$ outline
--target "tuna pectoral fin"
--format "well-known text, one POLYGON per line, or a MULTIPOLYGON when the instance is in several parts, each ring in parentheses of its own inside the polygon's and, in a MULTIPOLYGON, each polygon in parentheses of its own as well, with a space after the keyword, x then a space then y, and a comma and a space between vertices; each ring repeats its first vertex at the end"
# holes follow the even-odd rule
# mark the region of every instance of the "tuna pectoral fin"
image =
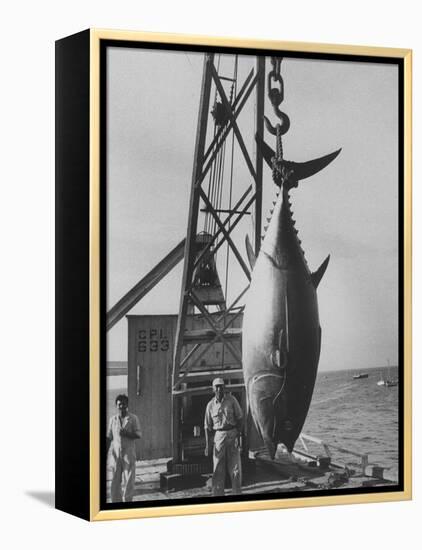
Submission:
POLYGON ((256 257, 248 235, 246 233, 245 241, 247 254, 251 269, 252 271, 256 262, 256 257))
POLYGON ((313 284, 315 288, 317 288, 326 270, 330 259, 330 255, 327 256, 327 257, 320 266, 315 272, 311 274, 311 279, 313 284))
POLYGON ((281 328, 279 335, 277 346, 273 350, 271 353, 271 358, 273 366, 284 371, 286 369, 288 361, 288 345, 286 336, 286 332, 281 328))
MULTIPOLYGON (((293 179, 299 181, 312 176, 320 171, 330 164, 340 153, 342 149, 338 149, 337 151, 321 157, 306 162, 302 162, 283 161, 283 164, 287 171, 293 171, 293 179)), ((262 137, 257 134, 256 136, 256 140, 262 152, 264 158, 268 165, 272 168, 272 160, 275 156, 274 150, 266 144, 262 137)))

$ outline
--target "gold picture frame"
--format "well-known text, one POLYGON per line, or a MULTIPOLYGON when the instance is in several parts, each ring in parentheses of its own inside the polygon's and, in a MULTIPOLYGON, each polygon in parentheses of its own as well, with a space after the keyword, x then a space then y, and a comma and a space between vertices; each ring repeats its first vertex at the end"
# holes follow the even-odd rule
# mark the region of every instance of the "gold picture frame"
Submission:
POLYGON ((57 245, 60 250, 57 267, 58 302, 56 412, 57 445, 56 450, 56 507, 92 521, 257 510, 404 500, 411 499, 412 493, 411 317, 412 311, 411 249, 412 109, 412 51, 405 49, 242 39, 91 29, 56 42, 57 146, 57 245), (102 254, 105 244, 103 219, 104 202, 101 179, 107 170, 101 143, 102 124, 106 113, 102 100, 102 87, 107 85, 104 75, 102 48, 120 45, 168 50, 176 47, 181 51, 222 51, 269 56, 281 52, 286 56, 299 55, 306 59, 340 60, 345 63, 373 63, 389 59, 399 70, 398 89, 400 120, 397 141, 399 152, 398 202, 399 246, 402 256, 397 258, 400 270, 399 282, 398 339, 402 341, 398 360, 401 376, 399 389, 400 447, 400 482, 390 490, 330 493, 314 496, 311 491, 299 496, 262 498, 242 495, 242 499, 210 500, 180 504, 176 501, 132 505, 105 506, 101 499, 103 428, 101 393, 104 389, 104 320, 104 266, 102 254), (79 405, 85 417, 77 427, 75 417, 76 407, 67 395, 69 384, 76 384, 82 395, 79 405), (88 445, 78 457, 70 449, 71 432, 75 429, 88 445), (65 296, 72 284, 78 286, 67 271, 73 264, 82 286, 71 302, 65 296), (72 248, 71 241, 81 247, 76 251, 72 248), (74 325, 84 327, 83 331, 73 330, 74 325), (73 214, 65 217, 70 208, 73 214))

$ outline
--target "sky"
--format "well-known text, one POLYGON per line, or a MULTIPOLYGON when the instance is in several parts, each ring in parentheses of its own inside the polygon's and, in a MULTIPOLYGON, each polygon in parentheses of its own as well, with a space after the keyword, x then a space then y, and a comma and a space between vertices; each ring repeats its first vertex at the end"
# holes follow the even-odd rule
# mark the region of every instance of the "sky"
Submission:
MULTIPOLYGON (((398 349, 398 73, 396 65, 284 58, 281 66, 285 95, 282 110, 288 114, 292 125, 283 140, 284 158, 295 161, 306 161, 342 148, 342 152, 332 164, 291 192, 294 215, 310 270, 316 270, 327 255, 331 255, 330 264, 318 288, 319 313, 322 330, 322 346, 319 370, 358 369, 397 363, 398 349)), ((186 236, 192 170, 204 56, 200 53, 114 48, 108 48, 107 163, 107 230, 108 310, 186 236)), ((131 314, 178 313, 182 268, 180 263, 162 282, 132 309, 131 314)), ((108 334, 108 360, 127 360, 127 322, 124 317, 108 334)), ((233 193, 238 197, 252 181, 236 146, 233 164, 233 193)), ((250 154, 254 152, 254 103, 251 99, 238 121, 250 154)), ((229 298, 245 286, 246 278, 231 258, 229 274, 229 298)), ((275 192, 270 169, 264 169, 263 219, 268 211, 275 192)), ((238 228, 234 240, 243 254, 245 234, 253 235, 253 219, 251 215, 238 228)), ((254 64, 256 58, 244 56, 239 59, 238 75, 239 87, 254 64)), ((233 77, 233 56, 220 56, 219 75, 233 77)), ((225 251, 217 260, 220 277, 225 280, 225 251)), ((273 123, 277 122, 266 99, 265 112, 273 123)), ((229 154, 226 160, 225 183, 228 190, 229 154)), ((274 137, 265 132, 265 139, 274 149, 274 137)))

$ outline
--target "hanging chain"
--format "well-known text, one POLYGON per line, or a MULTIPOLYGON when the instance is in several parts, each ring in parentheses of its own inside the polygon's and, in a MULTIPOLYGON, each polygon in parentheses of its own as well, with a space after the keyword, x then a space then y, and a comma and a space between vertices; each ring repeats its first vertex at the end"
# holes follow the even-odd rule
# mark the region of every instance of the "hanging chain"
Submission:
POLYGON ((284 99, 284 85, 283 80, 281 76, 280 70, 281 66, 282 58, 271 57, 272 70, 269 72, 267 81, 269 98, 274 108, 277 109, 284 99), (278 90, 276 87, 272 87, 272 82, 278 85, 278 90))
POLYGON ((280 106, 284 99, 284 83, 281 74, 281 64, 283 58, 271 57, 272 70, 269 72, 267 80, 268 96, 275 114, 280 121, 274 127, 266 116, 264 117, 267 130, 272 134, 276 136, 276 154, 272 161, 273 175, 274 182, 279 186, 288 178, 283 165, 283 151, 282 136, 287 133, 290 127, 290 120, 287 114, 280 110, 280 106))
MULTIPOLYGON (((272 134, 277 136, 277 147, 281 146, 281 137, 290 129, 290 120, 286 113, 285 113, 280 110, 280 106, 284 99, 284 83, 280 72, 281 66, 282 58, 271 57, 272 70, 269 72, 267 81, 268 91, 268 96, 272 105, 275 114, 281 121, 274 127, 265 116, 265 120, 267 128, 272 134)), ((282 151, 280 151, 281 155, 277 155, 281 160, 282 156, 282 151)))

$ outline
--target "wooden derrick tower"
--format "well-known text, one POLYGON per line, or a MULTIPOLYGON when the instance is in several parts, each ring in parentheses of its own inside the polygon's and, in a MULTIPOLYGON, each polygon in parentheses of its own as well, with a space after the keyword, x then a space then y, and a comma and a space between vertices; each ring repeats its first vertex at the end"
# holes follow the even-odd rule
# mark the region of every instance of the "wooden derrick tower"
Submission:
MULTIPOLYGON (((173 462, 179 462, 185 458, 189 439, 183 429, 188 401, 194 396, 209 396, 211 380, 217 376, 223 377, 229 390, 241 390, 243 386, 241 351, 241 319, 243 308, 240 303, 249 286, 250 272, 246 261, 244 248, 235 243, 235 233, 240 230, 239 222, 250 214, 254 222, 254 253, 258 254, 261 237, 262 188, 262 156, 258 148, 251 145, 252 153, 248 150, 239 122, 241 112, 245 117, 245 105, 255 102, 248 128, 254 128, 259 137, 263 135, 265 79, 265 57, 250 57, 252 67, 237 90, 237 78, 238 57, 233 55, 234 70, 232 78, 219 74, 216 54, 205 54, 191 188, 188 221, 184 252, 184 267, 174 347, 172 378, 172 430, 173 462), (227 282, 230 269, 228 259, 226 265, 225 290, 218 272, 217 253, 224 250, 233 257, 245 280, 244 288, 228 301, 227 282), (235 142, 242 161, 246 164, 248 176, 233 185, 233 150, 235 142), (222 178, 226 146, 231 136, 232 142, 231 178, 222 178), (215 356, 220 358, 218 364, 209 365, 205 360, 213 349, 217 350, 215 356), (212 106, 212 94, 215 98, 212 106), (226 86, 231 86, 229 93, 226 86)), ((203 418, 196 417, 194 431, 202 430, 203 418)), ((242 233, 240 242, 245 243, 242 233)))
POLYGON ((265 78, 265 57, 242 56, 241 65, 236 55, 205 54, 194 157, 186 238, 179 243, 107 312, 106 326, 109 331, 182 260, 184 264, 178 316, 158 316, 132 316, 129 320, 128 392, 134 412, 147 421, 152 421, 159 402, 160 418, 145 431, 139 456, 158 458, 172 454, 172 465, 203 454, 203 418, 213 378, 219 376, 225 379, 228 389, 237 393, 245 405, 241 352, 242 299, 249 287, 250 273, 246 260, 245 235, 247 231, 244 222, 249 215, 253 222, 252 249, 258 254, 261 238, 262 186, 263 157, 255 142, 255 135, 263 139, 265 78), (166 326, 166 346, 152 356, 146 352, 146 343, 137 341, 142 334, 157 334, 157 327, 166 326), (219 69, 221 58, 234 70, 230 78, 219 69), (237 289, 228 284, 229 275, 236 274, 237 289), (223 170, 228 157, 230 161, 230 170, 223 170), (163 388, 163 380, 169 384, 163 388))

